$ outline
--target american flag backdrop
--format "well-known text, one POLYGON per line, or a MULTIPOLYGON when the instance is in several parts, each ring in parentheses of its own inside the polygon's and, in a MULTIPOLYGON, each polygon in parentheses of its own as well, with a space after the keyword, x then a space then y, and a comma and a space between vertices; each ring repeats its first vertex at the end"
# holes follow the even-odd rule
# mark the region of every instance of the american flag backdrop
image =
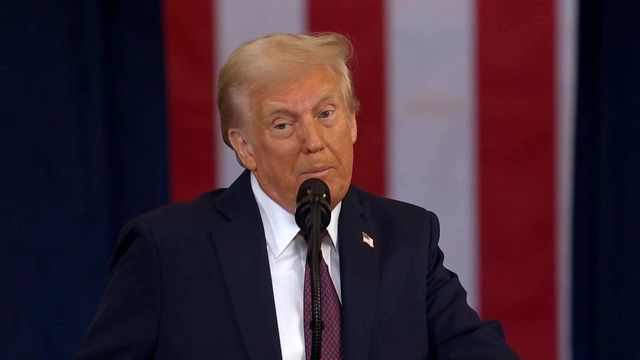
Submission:
POLYGON ((640 205, 640 21, 640 2, 625 0, 446 0, 51 0, 3 1, 0 11, 0 359, 69 359, 78 348, 94 316, 108 280, 110 261, 120 230, 127 221, 168 202, 189 200, 215 187, 226 187, 241 172, 230 149, 225 148, 219 135, 214 86, 217 72, 229 52, 246 40, 274 32, 342 32, 353 41, 356 53, 353 64, 356 92, 363 106, 358 118, 354 183, 372 192, 417 204, 438 213, 441 223, 440 245, 445 252, 445 264, 459 275, 468 293, 468 300, 484 319, 497 318, 503 323, 508 341, 524 360, 640 360, 637 336, 640 319, 640 205))
POLYGON ((273 32, 305 33, 331 31, 341 32, 351 39, 355 48, 353 67, 356 93, 362 104, 357 118, 359 131, 355 156, 354 183, 374 193, 420 205, 437 213, 442 225, 440 245, 446 254, 445 264, 460 276, 470 303, 485 318, 497 318, 503 323, 508 341, 523 359, 570 359, 570 231, 571 177, 575 75, 576 0, 511 1, 507 0, 448 1, 417 0, 163 0, 163 11, 168 111, 169 177, 171 200, 188 200, 214 186, 228 186, 241 171, 232 152, 220 140, 214 90, 217 71, 230 52, 244 41, 273 32))

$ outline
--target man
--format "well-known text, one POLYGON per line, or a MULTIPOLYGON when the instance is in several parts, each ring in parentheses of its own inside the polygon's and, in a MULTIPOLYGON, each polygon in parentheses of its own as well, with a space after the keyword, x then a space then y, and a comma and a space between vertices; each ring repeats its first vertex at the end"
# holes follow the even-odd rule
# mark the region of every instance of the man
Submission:
POLYGON ((239 162, 247 169, 229 188, 212 191, 189 203, 169 205, 133 220, 125 227, 114 254, 107 290, 77 358, 176 359, 216 358, 233 359, 302 359, 310 357, 308 274, 305 262, 307 245, 294 222, 297 190, 305 179, 321 178, 330 188, 332 217, 322 243, 323 263, 323 310, 324 329, 322 355, 324 359, 516 359, 505 343, 498 323, 482 322, 466 302, 466 295, 456 276, 443 267, 443 256, 437 245, 439 230, 436 215, 415 206, 373 196, 351 185, 353 146, 357 138, 356 113, 358 109, 347 64, 351 51, 350 43, 337 33, 311 36, 276 34, 245 43, 231 55, 219 74, 218 97, 223 139, 234 150, 239 162))

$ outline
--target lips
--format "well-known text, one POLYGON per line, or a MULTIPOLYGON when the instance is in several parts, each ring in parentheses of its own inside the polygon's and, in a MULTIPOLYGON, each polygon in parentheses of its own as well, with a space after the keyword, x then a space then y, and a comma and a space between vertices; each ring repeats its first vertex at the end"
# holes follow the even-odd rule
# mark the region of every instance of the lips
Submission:
POLYGON ((332 167, 327 166, 323 166, 325 167, 314 167, 302 172, 302 176, 308 177, 321 176, 327 173, 330 168, 332 167))

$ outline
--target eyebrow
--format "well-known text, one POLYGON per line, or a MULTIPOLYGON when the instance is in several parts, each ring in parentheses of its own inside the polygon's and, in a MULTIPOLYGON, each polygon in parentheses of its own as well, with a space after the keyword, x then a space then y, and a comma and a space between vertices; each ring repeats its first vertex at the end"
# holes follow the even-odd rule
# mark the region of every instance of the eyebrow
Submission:
POLYGON ((285 107, 277 105, 275 107, 269 108, 263 113, 263 117, 270 117, 277 114, 282 114, 286 115, 291 116, 295 115, 295 112, 290 110, 286 107, 285 107))
MULTIPOLYGON (((268 106, 266 110, 262 113, 264 117, 270 117, 276 114, 295 115, 295 112, 291 110, 287 107, 280 104, 282 103, 276 103, 272 106, 268 106)), ((336 93, 332 91, 323 95, 317 100, 313 106, 313 109, 317 107, 321 104, 336 97, 336 93)))

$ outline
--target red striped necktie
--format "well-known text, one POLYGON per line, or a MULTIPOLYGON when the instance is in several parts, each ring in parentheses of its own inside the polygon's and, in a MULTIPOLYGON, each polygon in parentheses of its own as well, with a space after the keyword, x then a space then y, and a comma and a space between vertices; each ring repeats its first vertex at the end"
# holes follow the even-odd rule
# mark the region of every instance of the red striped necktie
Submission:
MULTIPOLYGON (((323 257, 321 258, 320 267, 322 320, 323 324, 321 354, 321 360, 343 360, 343 355, 341 328, 341 305, 335 288, 330 276, 328 267, 323 257)), ((311 329, 312 309, 311 271, 309 262, 307 262, 305 269, 304 292, 304 329, 306 360, 311 359, 312 327, 311 329)), ((326 230, 322 237, 322 241, 331 241, 331 240, 326 230)))

